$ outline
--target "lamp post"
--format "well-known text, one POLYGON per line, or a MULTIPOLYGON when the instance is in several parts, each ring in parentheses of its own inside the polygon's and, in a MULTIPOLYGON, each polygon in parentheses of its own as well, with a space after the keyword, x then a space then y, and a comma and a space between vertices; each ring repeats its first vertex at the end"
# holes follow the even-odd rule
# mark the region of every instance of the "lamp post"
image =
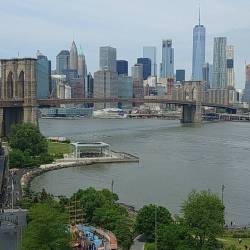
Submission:
POLYGON ((222 197, 221 198, 223 206, 224 204, 224 193, 225 185, 222 185, 222 190, 221 188, 222 193, 222 197))
POLYGON ((157 250, 157 206, 155 206, 155 250, 157 250))

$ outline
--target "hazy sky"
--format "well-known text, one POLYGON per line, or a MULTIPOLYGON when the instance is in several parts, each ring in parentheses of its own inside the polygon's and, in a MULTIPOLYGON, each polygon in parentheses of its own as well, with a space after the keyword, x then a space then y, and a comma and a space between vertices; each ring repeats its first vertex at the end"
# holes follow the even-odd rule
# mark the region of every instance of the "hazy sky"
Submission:
MULTIPOLYGON (((187 70, 187 78, 191 77, 192 47, 192 28, 198 21, 198 0, 21 0, 0 0, 0 58, 16 57, 19 51, 20 56, 34 56, 38 48, 51 59, 54 67, 55 63, 55 57, 61 49, 70 49, 73 36, 78 46, 81 45, 87 61, 89 71, 93 72, 98 69, 99 47, 105 45, 117 47, 117 59, 128 59, 130 66, 136 62, 136 58, 142 56, 142 46, 147 45, 158 46, 158 64, 160 60, 161 39, 166 38, 172 38, 175 51, 175 69, 183 68, 187 70)), ((250 0, 201 0, 201 21, 207 28, 207 49, 206 53, 207 61, 212 62, 213 36, 228 36, 228 44, 235 44, 235 51, 236 83, 238 88, 244 87, 244 65, 246 60, 250 64, 250 0)))

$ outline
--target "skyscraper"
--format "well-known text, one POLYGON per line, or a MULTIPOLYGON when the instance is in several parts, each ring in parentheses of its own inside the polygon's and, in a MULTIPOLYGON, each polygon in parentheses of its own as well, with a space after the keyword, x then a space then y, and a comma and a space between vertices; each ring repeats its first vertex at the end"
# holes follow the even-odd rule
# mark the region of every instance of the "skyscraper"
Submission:
POLYGON ((244 102, 246 102, 250 103, 250 64, 249 64, 247 65, 246 66, 246 80, 244 92, 243 99, 244 102))
POLYGON ((156 58, 156 54, 157 52, 156 47, 150 46, 144 46, 143 49, 143 58, 149 58, 151 61, 151 75, 153 76, 157 76, 157 69, 156 58))
POLYGON ((124 60, 117 60, 116 63, 117 71, 118 75, 128 75, 128 61, 124 60))
POLYGON ((78 72, 78 53, 76 45, 74 41, 73 40, 72 45, 70 51, 70 60, 69 69, 72 70, 77 70, 78 72))
POLYGON ((143 79, 146 80, 151 74, 151 60, 148 58, 137 58, 137 64, 142 64, 143 66, 143 79))
POLYGON ((227 87, 227 67, 226 54, 227 38, 225 37, 217 37, 215 38, 214 39, 214 45, 213 64, 213 78, 212 87, 216 89, 226 89, 227 87))
POLYGON ((161 78, 173 78, 174 76, 174 48, 172 48, 172 40, 168 39, 169 40, 163 40, 162 43, 162 55, 161 72, 161 78))
POLYGON ((100 70, 109 70, 113 72, 116 72, 116 48, 115 48, 108 46, 103 46, 105 47, 100 47, 99 55, 100 65, 100 70))
MULTIPOLYGON (((117 98, 118 96, 118 74, 115 72, 108 70, 100 70, 94 73, 94 97, 97 98, 117 98)), ((95 104, 95 108, 98 109, 114 107, 117 107, 117 103, 98 103, 100 104, 95 104)))
POLYGON ((57 74, 63 74, 63 70, 68 70, 69 68, 69 64, 70 52, 67 50, 62 50, 56 57, 56 70, 57 74))
POLYGON ((192 78, 195 82, 196 81, 202 80, 202 68, 205 62, 205 46, 206 34, 206 30, 204 26, 200 24, 200 9, 199 11, 199 24, 194 27, 193 32, 193 51, 192 70, 192 78))
POLYGON ((141 64, 136 64, 131 68, 133 83, 133 97, 137 98, 138 97, 143 97, 144 95, 143 78, 143 65, 141 64))
POLYGON ((37 97, 42 99, 46 99, 49 97, 51 88, 51 61, 47 59, 47 57, 40 53, 42 52, 38 51, 37 54, 37 97))
POLYGON ((227 68, 227 83, 228 87, 233 88, 235 88, 235 78, 234 61, 234 46, 230 45, 228 45, 226 49, 227 68))
POLYGON ((83 53, 81 52, 78 56, 78 74, 79 78, 85 78, 87 75, 87 67, 85 57, 83 53))
POLYGON ((181 82, 185 81, 185 70, 179 69, 181 70, 176 70, 176 82, 181 82))
POLYGON ((211 86, 212 88, 211 83, 213 79, 213 66, 211 64, 207 63, 205 63, 202 68, 202 79, 205 83, 205 88, 206 90, 210 88, 211 86))

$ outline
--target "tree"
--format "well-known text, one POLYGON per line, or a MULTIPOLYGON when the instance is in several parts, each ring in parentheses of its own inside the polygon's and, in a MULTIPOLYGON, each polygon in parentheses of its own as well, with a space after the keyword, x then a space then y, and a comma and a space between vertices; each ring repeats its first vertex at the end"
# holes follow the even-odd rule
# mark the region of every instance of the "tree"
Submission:
POLYGON ((193 245, 193 240, 192 235, 190 235, 186 226, 182 224, 171 224, 167 225, 160 225, 157 231, 157 249, 160 250, 190 250, 194 249, 192 245, 193 245))
POLYGON ((99 191, 93 188, 89 188, 85 190, 80 190, 71 197, 72 200, 76 199, 79 200, 86 216, 86 221, 91 224, 94 213, 97 208, 101 208, 105 206, 111 206, 118 198, 116 194, 114 194, 108 190, 103 190, 99 191))
POLYGON ((190 231, 197 241, 197 245, 199 249, 203 249, 201 248, 208 243, 205 242, 209 239, 210 241, 215 239, 217 235, 223 231, 224 219, 224 207, 221 201, 218 196, 207 191, 199 192, 192 192, 184 203, 182 207, 182 211, 184 216, 184 220, 187 226, 189 227, 190 231))
POLYGON ((95 210, 92 222, 96 225, 111 231, 116 235, 119 244, 122 248, 123 249, 129 249, 132 243, 132 233, 130 229, 130 220, 128 219, 128 215, 127 210, 125 213, 124 210, 119 208, 119 206, 111 205, 113 206, 105 206, 107 207, 98 208, 95 210))
POLYGON ((38 156, 42 154, 47 154, 48 152, 48 145, 46 139, 40 132, 38 127, 32 124, 26 123, 22 124, 19 124, 12 126, 10 135, 9 139, 10 147, 13 149, 17 149, 31 156, 38 156))
POLYGON ((158 226, 164 224, 169 225, 172 221, 171 215, 170 213, 167 209, 163 207, 150 204, 150 205, 145 206, 139 210, 138 214, 137 214, 135 226, 135 231, 140 234, 144 234, 148 241, 153 241, 155 238, 155 221, 157 225, 158 226))
POLYGON ((9 158, 10 158, 10 162, 9 163, 10 167, 15 168, 21 168, 25 167, 25 157, 22 151, 18 149, 12 149, 14 150, 10 151, 9 158))
POLYGON ((53 206, 53 202, 49 203, 37 204, 30 210, 29 215, 30 222, 28 224, 26 231, 24 235, 22 250, 32 250, 36 249, 47 250, 67 250, 71 249, 70 246, 70 236, 67 224, 68 220, 66 214, 59 212, 57 208, 53 206))

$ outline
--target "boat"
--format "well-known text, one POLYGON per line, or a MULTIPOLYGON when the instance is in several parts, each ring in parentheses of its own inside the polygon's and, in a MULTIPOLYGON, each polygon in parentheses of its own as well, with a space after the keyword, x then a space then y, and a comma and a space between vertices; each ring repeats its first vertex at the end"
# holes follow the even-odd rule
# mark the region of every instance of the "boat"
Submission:
POLYGON ((98 110, 93 112, 93 116, 94 118, 111 119, 122 119, 127 118, 127 114, 125 114, 123 110, 118 108, 105 108, 107 109, 98 110))

